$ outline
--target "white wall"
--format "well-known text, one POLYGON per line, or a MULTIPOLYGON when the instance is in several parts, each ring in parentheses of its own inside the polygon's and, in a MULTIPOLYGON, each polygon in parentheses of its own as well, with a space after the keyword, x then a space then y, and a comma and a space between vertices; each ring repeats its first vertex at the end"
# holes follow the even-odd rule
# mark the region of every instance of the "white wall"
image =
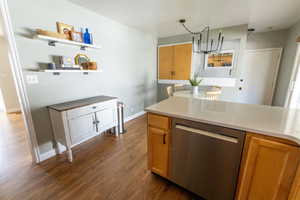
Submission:
POLYGON ((275 31, 256 33, 250 33, 248 36, 247 42, 247 46, 246 48, 250 50, 258 49, 275 48, 282 48, 285 46, 287 38, 288 30, 278 30, 280 31, 275 31))
MULTIPOLYGON (((20 111, 20 107, 18 99, 14 82, 11 69, 10 66, 8 54, 7 44, 4 38, 0 36, 0 87, 3 99, 4 109, 7 113, 20 111)), ((1 99, 1 94, 0 97, 1 99)))
POLYGON ((143 111, 144 107, 156 102, 156 49, 157 41, 155 37, 124 25, 64 0, 9 0, 9 6, 12 20, 24 75, 31 74, 37 75, 39 80, 39 84, 31 85, 27 85, 27 89, 31 108, 33 115, 34 126, 36 131, 41 153, 44 153, 52 149, 52 142, 53 138, 49 116, 46 106, 57 103, 83 98, 100 95, 109 95, 117 97, 126 104, 125 112, 126 116, 132 115, 138 112, 143 111), (76 27, 89 27, 96 43, 102 47, 101 51, 94 50, 80 51, 78 47, 65 46, 49 47, 46 42, 32 39, 32 35, 30 30, 39 28, 56 31, 56 21, 74 25, 76 27), (88 54, 92 60, 97 61, 103 72, 86 75, 78 73, 65 73, 57 76, 47 73, 35 72, 31 70, 39 70, 39 63, 46 63, 51 61, 50 55, 61 55, 73 57, 78 53, 88 54))
POLYGON ((284 53, 282 59, 282 63, 279 71, 276 88, 273 104, 277 106, 284 106, 285 101, 291 75, 293 68, 295 58, 296 54, 297 46, 296 40, 300 35, 300 22, 296 24, 288 30, 287 39, 287 41, 284 49, 284 53))

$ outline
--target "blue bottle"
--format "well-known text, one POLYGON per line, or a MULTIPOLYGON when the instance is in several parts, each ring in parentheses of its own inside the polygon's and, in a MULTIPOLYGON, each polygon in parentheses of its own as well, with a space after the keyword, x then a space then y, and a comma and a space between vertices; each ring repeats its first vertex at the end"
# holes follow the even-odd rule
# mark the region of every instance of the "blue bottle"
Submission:
POLYGON ((83 39, 84 43, 89 44, 91 44, 91 36, 88 30, 88 28, 86 28, 86 31, 83 35, 83 39))

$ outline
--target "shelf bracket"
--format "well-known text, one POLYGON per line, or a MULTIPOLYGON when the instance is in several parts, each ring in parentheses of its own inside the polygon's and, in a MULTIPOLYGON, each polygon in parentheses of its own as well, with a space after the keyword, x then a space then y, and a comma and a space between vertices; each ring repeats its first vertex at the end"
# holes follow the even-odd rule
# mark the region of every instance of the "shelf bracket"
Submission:
POLYGON ((48 45, 51 46, 55 47, 57 45, 55 43, 57 42, 53 41, 48 41, 48 45))

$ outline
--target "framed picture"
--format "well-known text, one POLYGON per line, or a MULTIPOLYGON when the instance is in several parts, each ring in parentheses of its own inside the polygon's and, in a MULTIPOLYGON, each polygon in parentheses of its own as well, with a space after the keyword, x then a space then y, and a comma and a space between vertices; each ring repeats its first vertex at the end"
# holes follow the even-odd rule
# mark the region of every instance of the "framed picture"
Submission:
POLYGON ((81 42, 83 42, 82 33, 80 32, 72 31, 71 34, 71 39, 74 41, 83 43, 81 42))
POLYGON ((234 50, 225 50, 218 53, 216 53, 206 54, 205 59, 205 68, 209 69, 218 68, 233 68, 234 64, 235 56, 234 50))
POLYGON ((59 33, 66 35, 67 39, 72 40, 72 38, 71 33, 74 32, 74 27, 70 25, 59 22, 57 22, 57 29, 59 33))

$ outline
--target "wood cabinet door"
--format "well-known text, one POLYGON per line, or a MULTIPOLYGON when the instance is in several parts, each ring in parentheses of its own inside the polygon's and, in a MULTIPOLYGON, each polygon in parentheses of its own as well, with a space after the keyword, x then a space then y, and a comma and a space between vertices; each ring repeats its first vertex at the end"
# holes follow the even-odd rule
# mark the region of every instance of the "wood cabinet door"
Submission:
POLYGON ((156 173, 164 177, 167 177, 168 171, 168 149, 169 147, 168 132, 162 129, 160 129, 152 127, 148 127, 148 146, 149 166, 152 172, 156 173))
POLYGON ((93 112, 92 114, 85 115, 75 118, 69 120, 69 124, 70 134, 72 146, 73 146, 82 142, 96 135, 96 134, 95 116, 93 112))
POLYGON ((300 166, 298 166, 297 172, 295 177, 294 180, 293 185, 291 189, 290 196, 289 194, 289 199, 287 200, 299 200, 300 198, 300 166))
POLYGON ((174 71, 172 79, 175 80, 189 80, 191 75, 191 71, 192 53, 192 44, 183 44, 181 45, 175 45, 174 48, 174 66, 173 71, 174 71))
POLYGON ((172 78, 172 74, 174 63, 174 46, 165 46, 163 47, 159 47, 159 79, 164 79, 171 80, 172 78))
POLYGON ((298 148, 293 146, 274 141, 248 135, 245 146, 243 162, 241 167, 239 185, 236 199, 241 200, 287 200, 290 192, 292 183, 299 163, 300 154, 298 148))

